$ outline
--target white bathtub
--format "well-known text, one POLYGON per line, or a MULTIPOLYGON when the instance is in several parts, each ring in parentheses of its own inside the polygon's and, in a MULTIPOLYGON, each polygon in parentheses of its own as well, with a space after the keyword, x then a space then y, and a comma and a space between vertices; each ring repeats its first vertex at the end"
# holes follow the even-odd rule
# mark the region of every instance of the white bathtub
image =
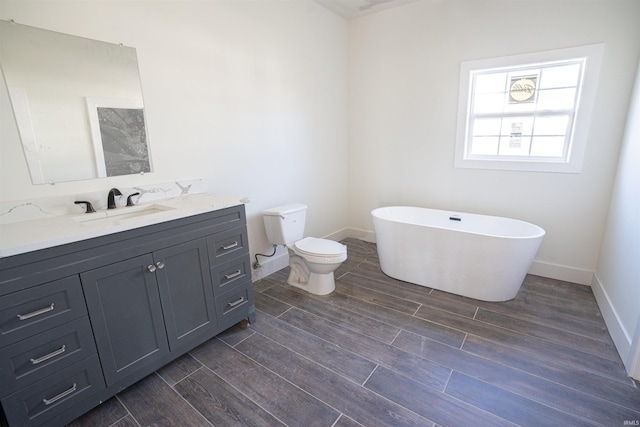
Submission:
POLYGON ((374 209, 372 214, 378 253, 382 270, 387 275, 400 280, 484 301, 506 301, 515 297, 530 267, 545 234, 541 227, 515 219, 414 207, 393 206, 374 209))

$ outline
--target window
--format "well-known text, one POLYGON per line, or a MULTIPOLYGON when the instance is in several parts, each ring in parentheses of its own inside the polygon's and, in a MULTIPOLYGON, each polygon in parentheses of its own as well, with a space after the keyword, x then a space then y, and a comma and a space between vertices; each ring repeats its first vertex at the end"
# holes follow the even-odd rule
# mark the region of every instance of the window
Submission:
POLYGON ((553 51, 462 63, 461 69, 458 126, 455 166, 465 168, 499 169, 580 173, 604 44, 553 51))

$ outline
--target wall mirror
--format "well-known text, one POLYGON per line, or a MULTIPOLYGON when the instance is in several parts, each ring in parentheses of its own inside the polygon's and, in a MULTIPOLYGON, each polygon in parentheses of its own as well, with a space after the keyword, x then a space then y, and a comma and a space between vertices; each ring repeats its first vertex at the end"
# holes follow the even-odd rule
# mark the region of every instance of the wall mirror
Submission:
MULTIPOLYGON (((130 47, 98 41, 0 20, 0 68, 4 82, 0 95, 10 100, 11 109, 2 108, 2 126, 15 125, 20 140, 14 142, 10 132, 2 132, 3 139, 0 143, 0 156, 8 144, 21 144, 33 184, 41 184, 152 172, 152 167, 136 51, 130 47)), ((3 99, 1 105, 9 105, 3 99)))

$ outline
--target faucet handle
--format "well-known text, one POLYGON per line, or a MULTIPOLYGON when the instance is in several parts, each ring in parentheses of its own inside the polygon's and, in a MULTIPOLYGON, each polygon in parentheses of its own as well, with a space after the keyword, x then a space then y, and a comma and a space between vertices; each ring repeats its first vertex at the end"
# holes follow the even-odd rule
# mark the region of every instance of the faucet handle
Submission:
POLYGON ((88 201, 76 201, 73 203, 78 204, 85 204, 86 206, 86 213, 92 213, 96 212, 94 208, 90 202, 88 201))
POLYGON ((138 192, 134 192, 136 193, 130 194, 127 198, 127 202, 126 206, 134 206, 134 203, 132 199, 133 196, 140 195, 140 193, 138 192))
POLYGON ((107 209, 116 209, 116 207, 115 196, 120 196, 123 194, 116 188, 111 188, 108 193, 107 202, 107 209))

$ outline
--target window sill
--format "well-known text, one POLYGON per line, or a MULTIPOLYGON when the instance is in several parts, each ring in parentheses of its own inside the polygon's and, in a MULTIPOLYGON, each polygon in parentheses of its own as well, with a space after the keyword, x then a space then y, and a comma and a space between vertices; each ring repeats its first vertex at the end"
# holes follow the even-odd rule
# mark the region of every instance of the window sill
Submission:
POLYGON ((470 169, 499 170, 513 171, 532 172, 570 173, 581 173, 582 162, 572 161, 574 162, 559 161, 555 162, 551 161, 530 161, 532 160, 523 161, 508 159, 510 160, 489 160, 467 159, 459 159, 457 158, 454 165, 455 168, 470 169))

